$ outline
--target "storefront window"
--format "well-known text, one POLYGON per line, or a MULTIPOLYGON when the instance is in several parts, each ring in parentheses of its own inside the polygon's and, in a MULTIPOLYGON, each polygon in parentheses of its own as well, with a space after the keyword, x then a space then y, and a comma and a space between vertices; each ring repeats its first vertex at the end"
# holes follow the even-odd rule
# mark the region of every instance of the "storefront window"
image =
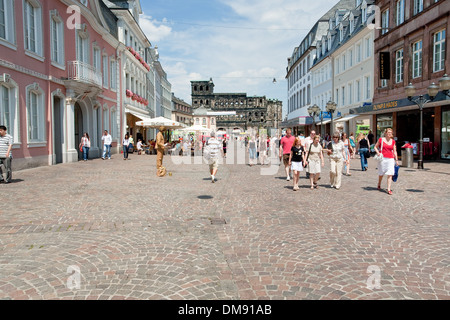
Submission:
POLYGON ((442 148, 441 149, 441 157, 444 159, 450 159, 450 110, 447 110, 442 112, 442 125, 441 144, 442 148))
POLYGON ((381 115, 378 115, 377 118, 377 139, 383 136, 385 129, 389 128, 393 128, 393 118, 392 114, 385 114, 381 115))

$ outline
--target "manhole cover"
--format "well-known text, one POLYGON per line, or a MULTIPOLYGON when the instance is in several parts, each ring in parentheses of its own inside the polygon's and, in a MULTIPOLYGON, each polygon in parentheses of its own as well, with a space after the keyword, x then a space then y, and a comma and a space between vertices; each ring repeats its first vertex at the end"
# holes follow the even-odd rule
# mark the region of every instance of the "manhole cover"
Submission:
POLYGON ((211 219, 211 224, 214 225, 221 225, 226 224, 226 220, 225 219, 221 219, 217 218, 218 219, 211 219))
POLYGON ((208 199, 212 199, 213 197, 214 196, 206 195, 202 195, 198 196, 198 199, 203 199, 207 200, 208 199))

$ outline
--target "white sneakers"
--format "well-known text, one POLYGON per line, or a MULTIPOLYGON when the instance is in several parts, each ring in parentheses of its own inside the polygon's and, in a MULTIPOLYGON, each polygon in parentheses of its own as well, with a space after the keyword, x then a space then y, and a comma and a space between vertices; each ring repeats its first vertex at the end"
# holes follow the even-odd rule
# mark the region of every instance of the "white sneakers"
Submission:
POLYGON ((212 183, 216 182, 215 181, 215 177, 212 175, 211 174, 212 183))

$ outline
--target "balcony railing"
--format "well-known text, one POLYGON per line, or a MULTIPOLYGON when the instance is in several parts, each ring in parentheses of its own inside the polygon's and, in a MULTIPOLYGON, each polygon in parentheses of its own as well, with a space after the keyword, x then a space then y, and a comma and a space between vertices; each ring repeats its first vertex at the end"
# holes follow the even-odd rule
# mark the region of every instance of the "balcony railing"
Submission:
POLYGON ((68 80, 80 81, 81 82, 102 87, 102 73, 92 66, 88 64, 81 61, 68 61, 68 80))

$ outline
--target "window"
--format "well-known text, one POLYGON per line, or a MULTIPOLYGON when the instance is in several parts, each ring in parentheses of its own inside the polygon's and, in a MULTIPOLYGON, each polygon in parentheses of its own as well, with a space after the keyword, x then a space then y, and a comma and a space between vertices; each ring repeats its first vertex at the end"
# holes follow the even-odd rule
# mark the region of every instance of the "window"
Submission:
POLYGON ((401 50, 396 51, 396 83, 400 83, 403 82, 403 72, 404 74, 403 67, 403 49, 399 49, 401 50))
POLYGON ((24 13, 23 17, 24 23, 24 38, 25 50, 43 57, 42 36, 42 25, 41 8, 36 0, 30 1, 24 1, 24 13))
POLYGON ((345 104, 345 88, 344 85, 341 89, 342 97, 342 106, 346 105, 345 104))
POLYGON ((352 104, 353 102, 353 86, 351 82, 348 86, 348 100, 349 104, 352 104))
POLYGON ((206 118, 202 118, 202 125, 206 125, 206 118))
POLYGON ((0 0, 0 41, 4 40, 10 43, 15 43, 15 33, 14 10, 14 5, 13 0, 0 0))
POLYGON ((79 29, 77 32, 76 44, 77 50, 77 60, 85 63, 89 64, 89 36, 87 32, 83 32, 79 29))
POLYGON ((352 67, 353 65, 353 49, 350 49, 349 52, 349 67, 352 67))
POLYGON ((370 99, 371 95, 371 87, 370 87, 371 85, 370 76, 366 76, 368 77, 365 77, 365 81, 366 91, 365 99, 370 99))
POLYGON ((99 48, 94 46, 93 49, 93 66, 99 73, 101 70, 101 53, 99 48))
POLYGON ((398 0, 396 3, 396 24, 398 25, 402 24, 405 20, 405 0, 398 0))
POLYGON ((336 101, 338 105, 340 101, 339 98, 339 89, 336 89, 336 101))
POLYGON ((64 67, 64 38, 63 40, 64 34, 64 25, 63 21, 57 12, 55 10, 51 12, 50 24, 51 30, 50 37, 51 35, 51 57, 52 61, 64 67))
POLYGON ((360 80, 357 80, 356 83, 356 102, 360 102, 361 100, 361 87, 360 80))
POLYGON ((388 32, 389 24, 389 9, 386 10, 382 12, 381 20, 382 26, 381 33, 382 35, 387 33, 388 32))
POLYGON ((44 142, 45 139, 44 134, 45 136, 44 101, 44 93, 37 83, 28 86, 26 90, 27 94, 27 111, 28 141, 29 143, 38 142, 44 142))
POLYGON ((433 41, 434 41, 433 48, 433 72, 436 72, 444 70, 445 64, 445 43, 446 31, 442 30, 434 34, 433 41))
POLYGON ((115 61, 111 59, 110 64, 110 76, 111 74, 110 81, 111 89, 116 90, 117 88, 117 67, 116 69, 117 64, 116 61, 115 61))
POLYGON ((412 78, 417 78, 421 76, 422 74, 422 41, 417 41, 419 42, 414 43, 412 47, 413 55, 412 78))
POLYGON ((103 108, 103 130, 108 130, 108 132, 110 132, 109 117, 109 111, 107 106, 106 104, 103 108))
POLYGON ((347 55, 343 54, 342 59, 343 68, 342 69, 344 72, 346 69, 346 56, 347 55))
POLYGON ((423 0, 413 0, 414 2, 414 10, 413 8, 414 15, 415 15, 423 11, 423 0))
POLYGON ((103 58, 103 87, 108 87, 108 56, 104 55, 103 58))
POLYGON ((361 61, 362 53, 361 44, 357 44, 356 47, 356 63, 362 62, 361 61))
POLYGON ((354 20, 353 15, 350 19, 350 34, 353 33, 354 29, 354 20))
POLYGON ((369 58, 371 55, 371 41, 370 37, 365 39, 366 45, 365 44, 366 50, 366 56, 364 57, 369 58))

